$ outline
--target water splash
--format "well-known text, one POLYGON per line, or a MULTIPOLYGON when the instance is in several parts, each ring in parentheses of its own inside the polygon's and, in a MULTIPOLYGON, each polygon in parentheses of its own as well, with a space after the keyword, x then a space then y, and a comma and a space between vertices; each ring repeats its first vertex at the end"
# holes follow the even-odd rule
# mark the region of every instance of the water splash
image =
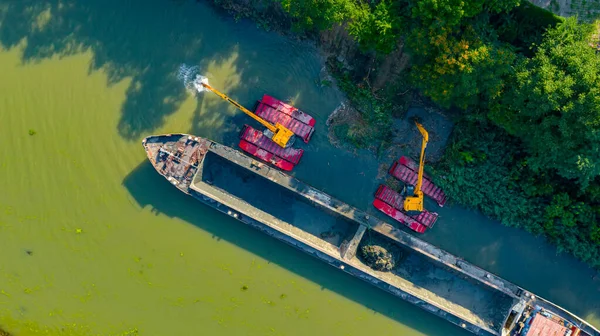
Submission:
POLYGON ((200 70, 199 66, 189 66, 185 64, 182 64, 179 69, 178 73, 177 78, 181 80, 188 91, 195 94, 208 90, 203 87, 202 83, 208 84, 208 78, 200 74, 200 70))

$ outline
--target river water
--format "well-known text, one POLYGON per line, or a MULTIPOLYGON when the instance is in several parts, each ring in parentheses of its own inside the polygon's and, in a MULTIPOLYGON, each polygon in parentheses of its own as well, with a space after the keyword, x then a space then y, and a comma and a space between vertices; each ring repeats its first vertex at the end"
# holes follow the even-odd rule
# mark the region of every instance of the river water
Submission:
MULTIPOLYGON (((214 96, 192 97, 175 77, 180 63, 199 65, 213 86, 222 90, 248 107, 264 93, 292 101, 317 118, 317 129, 295 174, 304 181, 362 209, 368 209, 376 184, 377 164, 373 155, 354 155, 332 147, 327 140, 325 119, 343 98, 334 89, 315 85, 323 62, 313 46, 261 30, 249 21, 238 22, 201 2, 166 0, 133 1, 129 0, 46 1, 0 0, 0 255, 0 326, 18 335, 367 335, 467 335, 463 330, 326 265, 205 206, 176 190, 154 172, 146 160, 140 141, 145 135, 172 132, 189 132, 234 146, 239 127, 251 120, 214 96)), ((423 238, 553 301, 600 326, 600 279, 592 279, 594 272, 568 256, 557 255, 554 248, 524 232, 502 226, 468 210, 448 206, 438 211, 442 219, 423 238)))

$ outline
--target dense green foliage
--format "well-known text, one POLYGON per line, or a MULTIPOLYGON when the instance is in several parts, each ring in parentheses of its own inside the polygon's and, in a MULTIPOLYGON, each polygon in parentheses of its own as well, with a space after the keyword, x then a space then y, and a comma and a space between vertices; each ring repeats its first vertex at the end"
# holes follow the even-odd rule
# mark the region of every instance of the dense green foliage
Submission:
POLYGON ((463 108, 477 106, 499 96, 502 91, 506 77, 512 73, 512 64, 516 57, 513 46, 500 40, 494 28, 491 15, 496 14, 504 14, 519 4, 518 0, 500 2, 479 0, 472 1, 444 0, 418 0, 413 3, 411 29, 407 36, 409 45, 415 60, 413 68, 413 83, 425 94, 444 107, 457 106, 463 108))
POLYGON ((415 30, 409 41, 415 53, 420 54, 412 69, 414 84, 440 105, 447 107, 454 105, 464 108, 477 105, 484 101, 498 97, 503 89, 505 77, 512 72, 511 66, 516 56, 508 45, 489 43, 471 25, 460 29, 452 29, 448 28, 415 30))
MULTIPOLYGON (((563 20, 548 12, 519 1, 400 0, 363 3, 350 1, 344 5, 342 0, 335 2, 337 18, 319 10, 328 23, 319 28, 328 27, 335 23, 347 22, 349 32, 364 48, 384 53, 392 51, 400 34, 404 37, 413 57, 411 72, 412 83, 435 102, 446 107, 456 106, 464 110, 442 162, 437 166, 438 181, 455 201, 478 209, 510 226, 522 227, 536 234, 544 234, 562 250, 568 251, 595 266, 600 267, 600 172, 600 85, 600 61, 593 48, 589 47, 590 26, 578 24, 575 19, 563 20)), ((385 130, 390 117, 384 102, 374 98, 369 90, 344 77, 338 81, 367 121, 365 125, 342 126, 336 131, 356 146, 366 146, 376 128, 385 130)))
POLYGON ((532 45, 541 43, 542 37, 547 27, 554 26, 563 20, 563 19, 541 8, 535 6, 526 2, 520 5, 509 12, 497 14, 490 18, 490 22, 500 41, 506 42, 513 46, 517 52, 521 53, 528 57, 535 55, 532 45))
POLYGON ((491 0, 472 0, 468 1, 460 0, 416 0, 408 3, 412 8, 412 17, 421 22, 428 27, 437 26, 452 27, 460 24, 464 19, 473 17, 485 10, 491 13, 496 13, 509 11, 519 4, 521 0, 507 0, 503 1, 491 0))
POLYGON ((382 53, 390 53, 395 46, 400 35, 401 19, 396 13, 399 2, 384 0, 376 2, 366 2, 350 0, 274 0, 280 2, 284 10, 294 19, 293 26, 296 31, 308 32, 329 29, 335 24, 348 24, 348 33, 366 50, 376 50, 382 53))
POLYGON ((520 140, 488 121, 484 114, 471 114, 462 118, 456 126, 451 143, 446 150, 443 160, 436 165, 436 182, 445 190, 449 197, 457 202, 477 209, 499 220, 505 225, 524 228, 535 234, 545 234, 562 251, 566 251, 595 267, 600 267, 600 227, 598 220, 600 213, 599 201, 600 186, 595 185, 589 193, 581 194, 574 192, 568 181, 555 176, 551 172, 535 173, 527 165, 528 154, 520 140))
POLYGON ((588 38, 591 34, 590 27, 578 25, 573 18, 553 29, 549 30, 533 58, 529 59, 525 58, 518 62, 514 79, 500 101, 495 105, 490 114, 491 118, 510 133, 523 140, 529 153, 527 164, 533 171, 540 172, 553 169, 560 176, 572 180, 582 188, 586 188, 600 173, 600 154, 598 147, 600 136, 600 59, 592 48, 588 47, 588 38))
POLYGON ((281 2, 283 9, 287 12, 295 19, 294 26, 296 30, 322 30, 330 28, 333 24, 343 22, 351 18, 360 8, 355 1, 341 0, 277 0, 281 2))
POLYGON ((388 0, 384 0, 372 8, 366 4, 360 5, 361 10, 356 12, 348 26, 348 31, 365 50, 373 49, 383 53, 389 53, 395 48, 401 31, 402 21, 400 17, 394 14, 398 11, 395 3, 388 0))
POLYGON ((449 147, 437 170, 446 177, 438 179, 450 196, 459 202, 476 208, 499 219, 506 225, 523 227, 534 233, 543 233, 561 249, 567 251, 594 266, 600 267, 600 180, 600 154, 598 150, 600 127, 599 57, 590 45, 591 27, 577 23, 574 19, 569 19, 546 31, 532 58, 519 56, 513 67, 514 73, 507 79, 506 88, 498 97, 464 114, 453 135, 453 143, 449 147))
POLYGON ((414 85, 437 103, 445 107, 455 106, 465 109, 469 107, 481 107, 500 97, 506 86, 507 79, 513 77, 513 64, 519 57, 530 55, 532 43, 541 43, 542 32, 546 27, 554 25, 560 21, 556 16, 537 7, 527 4, 519 5, 519 1, 487 1, 479 0, 448 7, 437 16, 435 11, 427 15, 415 16, 415 11, 421 12, 426 8, 435 8, 445 1, 435 0, 415 0, 412 19, 406 35, 414 61, 412 69, 414 85))
POLYGON ((522 180, 528 177, 523 176, 522 155, 519 150, 520 144, 518 140, 487 121, 484 115, 473 115, 462 119, 456 126, 453 136, 453 140, 446 150, 444 158, 436 167, 438 182, 451 199, 461 202, 502 220, 506 225, 518 227, 525 224, 523 219, 531 217, 534 222, 528 223, 529 229, 536 232, 541 232, 542 218, 531 214, 541 214, 542 208, 541 202, 531 202, 531 196, 522 189, 522 180))
MULTIPOLYGON (((567 251, 596 267, 600 267, 600 72, 600 59, 592 45, 599 41, 591 41, 592 28, 573 19, 566 20, 521 0, 378 0, 374 1, 358 0, 264 0, 281 3, 296 30, 316 32, 342 24, 370 57, 387 54, 403 42, 412 56, 409 77, 413 86, 440 106, 461 108, 451 141, 442 160, 435 168, 437 181, 455 202, 478 209, 507 225, 524 228, 536 234, 543 234, 562 250, 567 251)), ((337 83, 347 94, 361 115, 357 123, 335 126, 334 133, 359 148, 378 140, 383 143, 390 132, 392 109, 393 85, 375 96, 363 75, 338 69, 337 83)))
POLYGON ((336 125, 334 131, 337 138, 350 143, 358 148, 366 148, 373 145, 380 147, 389 138, 391 130, 392 113, 393 109, 389 100, 377 99, 362 81, 357 84, 351 77, 349 72, 344 70, 338 63, 330 64, 330 69, 335 77, 340 88, 347 93, 348 98, 353 106, 360 114, 360 119, 349 125, 347 124, 336 125))

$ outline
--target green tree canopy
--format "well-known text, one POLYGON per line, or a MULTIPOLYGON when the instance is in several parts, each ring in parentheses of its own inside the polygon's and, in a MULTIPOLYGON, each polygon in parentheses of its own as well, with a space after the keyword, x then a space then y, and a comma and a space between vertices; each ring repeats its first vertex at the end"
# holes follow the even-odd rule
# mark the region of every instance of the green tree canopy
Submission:
POLYGON ((600 174, 600 60, 594 49, 590 47, 591 26, 578 24, 574 17, 547 31, 543 41, 532 59, 523 59, 518 62, 514 82, 490 113, 490 118, 510 133, 520 138, 524 143, 529 154, 527 161, 530 168, 534 171, 554 170, 559 175, 565 178, 575 180, 582 188, 586 188, 592 180, 600 174))
POLYGON ((424 94, 430 97, 439 104, 446 107, 454 105, 463 108, 477 105, 498 97, 504 88, 504 80, 506 76, 512 73, 512 65, 516 56, 509 46, 501 43, 483 40, 480 34, 471 26, 465 26, 461 30, 448 28, 417 30, 411 35, 410 44, 414 52, 418 56, 412 69, 413 80, 416 86, 423 90, 424 94))
POLYGON ((399 1, 389 0, 382 0, 375 3, 352 0, 274 0, 281 3, 282 7, 293 19, 293 28, 298 31, 311 31, 316 32, 329 29, 335 24, 347 24, 348 32, 359 44, 365 50, 373 49, 384 54, 390 53, 395 47, 401 34, 401 16, 398 9, 399 1))
POLYGON ((348 26, 348 32, 360 44, 363 49, 373 49, 386 54, 391 52, 395 48, 400 36, 402 23, 401 17, 397 15, 396 3, 389 0, 383 0, 371 9, 368 4, 363 3, 353 12, 352 19, 348 26))
POLYGON ((485 9, 492 13, 497 13, 509 10, 519 5, 520 0, 412 0, 412 16, 422 21, 426 25, 430 25, 436 21, 447 27, 455 26, 461 23, 463 19, 473 17, 480 13, 485 9))
POLYGON ((283 9, 287 12, 295 19, 294 26, 297 30, 322 30, 329 29, 335 23, 342 22, 349 19, 351 14, 356 10, 357 2, 346 0, 275 0, 281 2, 283 9))

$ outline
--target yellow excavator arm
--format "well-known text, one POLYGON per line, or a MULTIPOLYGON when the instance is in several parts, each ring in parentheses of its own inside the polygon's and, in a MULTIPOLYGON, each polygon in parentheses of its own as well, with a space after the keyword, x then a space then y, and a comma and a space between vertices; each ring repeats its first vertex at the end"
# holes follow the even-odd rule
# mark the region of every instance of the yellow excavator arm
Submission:
POLYGON ((271 138, 276 144, 284 148, 285 148, 291 145, 293 141, 294 133, 290 130, 284 126, 279 123, 277 123, 274 125, 263 119, 258 116, 224 94, 215 89, 206 83, 200 83, 204 88, 214 93, 221 98, 226 101, 233 105, 257 121, 268 129, 273 134, 271 138))
POLYGON ((415 122, 418 129, 423 137, 420 157, 419 164, 418 177, 414 191, 414 196, 407 196, 404 201, 404 210, 408 212, 422 212, 424 209, 424 197, 422 189, 421 191, 422 186, 423 176, 424 171, 425 151, 428 141, 428 133, 420 123, 415 122))

